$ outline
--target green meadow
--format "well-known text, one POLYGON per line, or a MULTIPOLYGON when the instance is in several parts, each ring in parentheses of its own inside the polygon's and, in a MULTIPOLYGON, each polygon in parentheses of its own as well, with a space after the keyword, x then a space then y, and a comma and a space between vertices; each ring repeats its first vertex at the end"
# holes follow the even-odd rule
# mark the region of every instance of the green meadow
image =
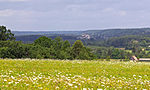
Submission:
POLYGON ((46 90, 110 90, 108 89, 115 90, 113 89, 122 90, 140 89, 147 90, 150 88, 150 63, 138 62, 129 62, 101 61, 97 61, 75 60, 71 60, 73 61, 65 60, 36 60, 24 59, 12 60, 8 59, 2 60, 1 58, 0 63, 0 90, 10 90, 8 89, 15 90, 46 90))

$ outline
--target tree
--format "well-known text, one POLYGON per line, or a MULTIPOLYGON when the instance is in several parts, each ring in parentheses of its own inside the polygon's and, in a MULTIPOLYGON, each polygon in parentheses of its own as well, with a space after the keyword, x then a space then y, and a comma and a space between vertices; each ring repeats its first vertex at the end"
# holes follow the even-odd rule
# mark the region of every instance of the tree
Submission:
POLYGON ((81 40, 77 40, 77 42, 76 40, 72 47, 73 56, 74 58, 78 57, 80 53, 84 47, 84 46, 81 40))
POLYGON ((60 51, 61 50, 63 45, 63 41, 61 37, 56 37, 53 41, 53 46, 56 51, 60 51))
POLYGON ((43 36, 39 38, 34 41, 35 46, 36 45, 41 45, 39 46, 50 48, 53 43, 51 39, 45 36, 43 36))
POLYGON ((65 40, 67 41, 64 41, 63 44, 62 49, 65 50, 68 48, 70 48, 71 45, 69 41, 65 40))
POLYGON ((0 41, 13 40, 15 40, 14 34, 11 33, 11 30, 8 29, 4 26, 0 26, 0 41))
POLYGON ((92 51, 90 49, 85 47, 82 42, 81 40, 77 40, 73 45, 72 48, 71 52, 72 50, 72 59, 77 59, 88 60, 92 60, 96 58, 94 54, 90 52, 92 51))

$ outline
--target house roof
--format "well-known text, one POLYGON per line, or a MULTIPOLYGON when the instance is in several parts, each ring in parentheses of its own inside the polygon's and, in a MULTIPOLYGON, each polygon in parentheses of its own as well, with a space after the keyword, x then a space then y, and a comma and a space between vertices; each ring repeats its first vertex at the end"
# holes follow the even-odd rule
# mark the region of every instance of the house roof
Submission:
POLYGON ((136 56, 132 56, 133 61, 134 60, 138 60, 136 56))
POLYGON ((138 60, 145 60, 150 61, 150 58, 141 58, 138 60))

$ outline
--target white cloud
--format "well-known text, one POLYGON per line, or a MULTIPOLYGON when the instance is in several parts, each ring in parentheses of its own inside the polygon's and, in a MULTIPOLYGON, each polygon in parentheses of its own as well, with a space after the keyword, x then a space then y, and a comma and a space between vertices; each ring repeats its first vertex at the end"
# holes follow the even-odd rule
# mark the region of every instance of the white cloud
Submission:
POLYGON ((0 10, 0 17, 5 17, 18 16, 28 16, 34 12, 30 11, 18 10, 6 9, 4 10, 0 10))
POLYGON ((88 0, 0 0, 0 24, 12 27, 15 29, 67 29, 73 29, 96 28, 102 28, 117 27, 136 26, 149 25, 150 20, 149 18, 150 14, 150 10, 149 6, 150 0, 142 0, 138 2, 136 2, 136 0, 88 0))
POLYGON ((6 17, 7 16, 12 16, 15 12, 15 11, 7 9, 5 10, 1 10, 0 12, 0 16, 6 17))
POLYGON ((122 16, 126 16, 127 14, 127 12, 125 11, 121 11, 118 13, 122 16))
POLYGON ((114 14, 122 16, 126 16, 127 14, 127 12, 123 10, 116 9, 112 8, 106 8, 101 11, 104 13, 108 13, 111 14, 109 15, 114 14))
POLYGON ((31 28, 32 24, 33 26, 35 21, 34 18, 34 16, 38 15, 37 14, 37 12, 25 10, 16 10, 10 9, 6 9, 4 10, 0 10, 0 25, 4 25, 10 27, 8 28, 14 29, 18 28, 19 29, 23 27, 27 28, 31 28))
POLYGON ((0 0, 0 2, 21 2, 28 1, 30 0, 0 0))
POLYGON ((114 11, 114 8, 106 8, 101 11, 103 12, 110 12, 114 11))

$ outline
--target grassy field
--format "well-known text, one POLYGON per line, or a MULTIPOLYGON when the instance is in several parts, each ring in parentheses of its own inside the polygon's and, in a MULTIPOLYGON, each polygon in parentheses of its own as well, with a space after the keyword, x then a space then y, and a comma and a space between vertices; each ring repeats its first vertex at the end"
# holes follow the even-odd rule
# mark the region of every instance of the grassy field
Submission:
POLYGON ((145 63, 137 62, 139 63, 127 62, 117 62, 97 61, 69 61, 49 60, 0 60, 0 90, 10 89, 19 90, 27 90, 25 89, 31 90, 35 89, 54 90, 100 90, 107 89, 105 90, 112 89, 117 89, 121 90, 124 89, 124 90, 128 89, 148 90, 150 87, 150 63, 145 63))

